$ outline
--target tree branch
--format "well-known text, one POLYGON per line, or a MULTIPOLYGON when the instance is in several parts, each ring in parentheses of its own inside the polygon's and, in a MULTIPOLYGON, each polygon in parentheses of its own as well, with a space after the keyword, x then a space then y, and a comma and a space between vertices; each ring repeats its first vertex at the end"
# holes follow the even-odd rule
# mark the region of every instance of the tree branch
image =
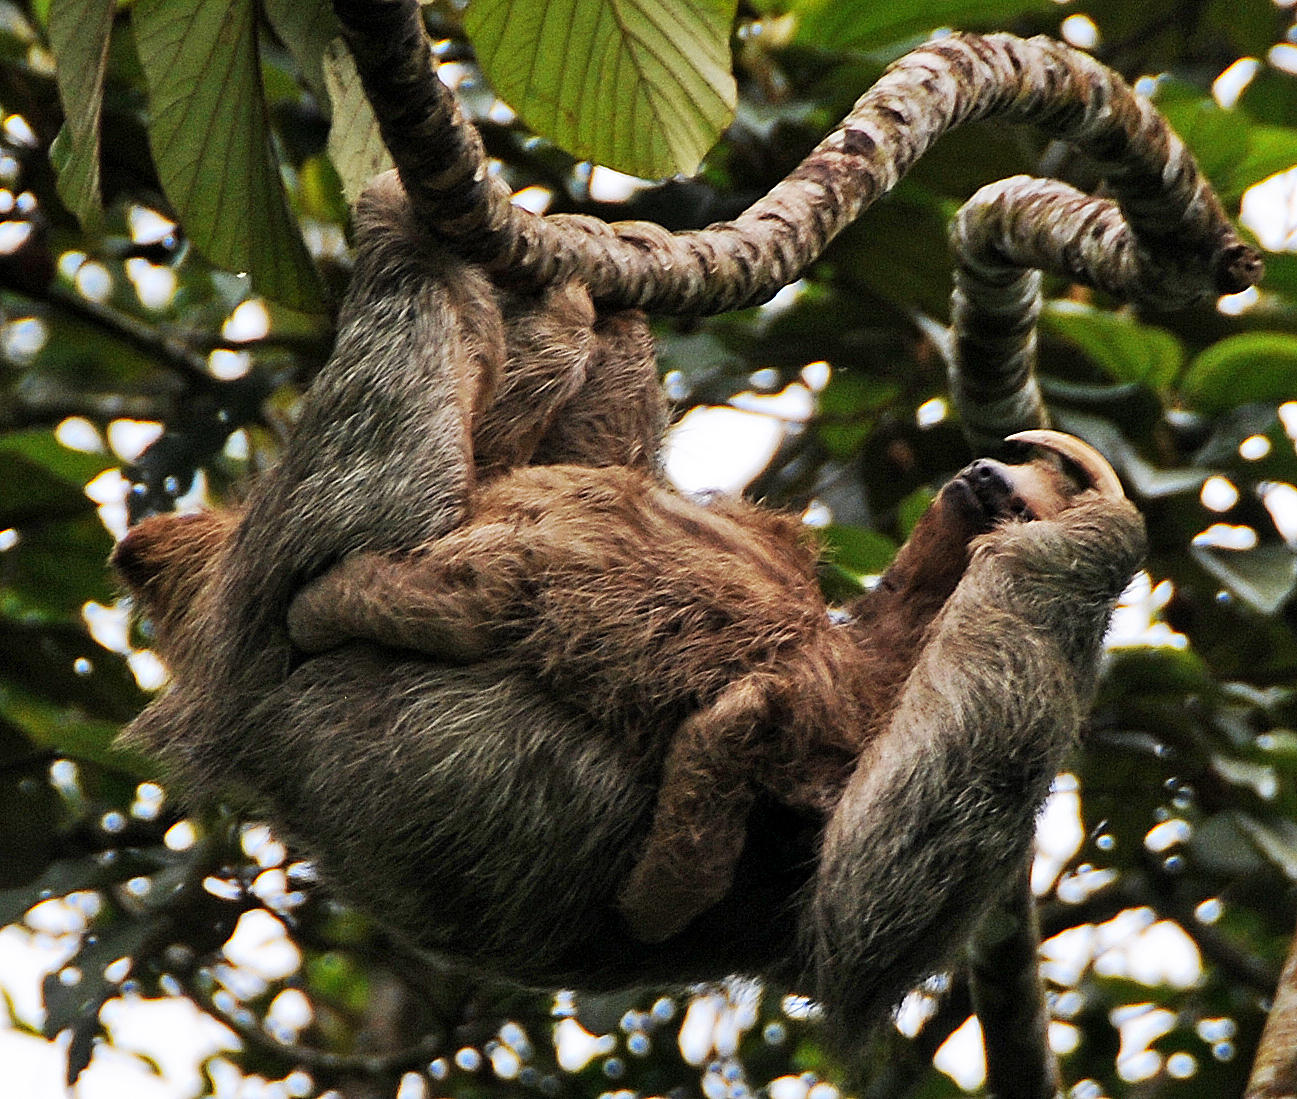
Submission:
POLYGON ((183 985, 184 992, 201 1010, 232 1030, 246 1045, 286 1063, 304 1068, 311 1072, 333 1076, 356 1074, 372 1077, 394 1076, 426 1066, 428 1062, 445 1052, 445 1037, 439 1034, 430 1034, 408 1047, 384 1052, 341 1054, 298 1043, 287 1043, 271 1036, 257 1022, 239 1018, 221 1009, 210 992, 191 979, 183 985))
POLYGON ((1037 125, 1055 137, 1075 143, 1099 163, 1144 251, 1166 257, 1197 296, 1241 291, 1260 278, 1260 256, 1238 238, 1187 150, 1154 108, 1094 58, 1042 37, 1026 41, 1006 35, 953 35, 930 43, 896 62, 798 168, 733 222, 673 235, 655 224, 560 216, 538 217, 511 204, 505 183, 489 174, 480 138, 438 78, 415 0, 333 0, 368 96, 419 218, 461 254, 513 279, 543 286, 572 275, 583 280, 603 305, 681 314, 723 312, 765 300, 799 275, 862 210, 892 187, 945 131, 968 120, 994 118, 1037 125))
POLYGON ((1276 990, 1247 1087, 1244 1099, 1289 1099, 1297 1093, 1297 937, 1295 937, 1285 966, 1276 990))
POLYGON ((952 296, 952 337, 949 355, 951 393, 967 436, 978 452, 994 451, 1005 435, 1050 424, 1035 377, 1037 349, 1036 323, 1041 309, 1040 271, 1060 275, 1120 298, 1167 310, 1183 307, 1201 295, 1202 286, 1193 268, 1180 265, 1174 253, 1146 251, 1116 202, 1092 197, 1058 181, 1017 176, 983 187, 960 209, 951 227, 951 245, 956 257, 955 286, 952 296))
POLYGON ((983 920, 972 941, 969 952, 973 1003, 982 1028, 987 1065, 987 1094, 998 1099, 1053 1099, 1061 1085, 1058 1066, 1048 1042, 1049 1014, 1038 969, 1039 929, 1028 867, 1023 867, 1010 894, 1000 899, 983 920))
POLYGON ((124 312, 91 300, 62 286, 52 281, 43 297, 49 304, 82 321, 102 329, 153 360, 161 362, 193 381, 210 386, 216 381, 208 369, 206 356, 196 351, 186 342, 124 312))

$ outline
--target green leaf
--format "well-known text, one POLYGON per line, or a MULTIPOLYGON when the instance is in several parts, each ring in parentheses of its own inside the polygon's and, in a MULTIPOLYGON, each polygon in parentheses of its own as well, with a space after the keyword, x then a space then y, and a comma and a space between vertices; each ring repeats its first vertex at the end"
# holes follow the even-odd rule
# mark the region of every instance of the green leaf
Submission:
POLYGON ((1184 350, 1174 335, 1162 329, 1143 324, 1128 315, 1108 312, 1074 302, 1056 301, 1048 304, 1042 316, 1042 329, 1074 344, 1116 381, 1139 383, 1159 392, 1169 388, 1180 372, 1184 359, 1184 350))
POLYGON ((297 309, 319 311, 322 291, 285 196, 271 144, 268 116, 260 80, 253 0, 192 0, 183 4, 164 0, 138 0, 132 15, 138 52, 150 92, 150 140, 161 181, 195 245, 213 264, 235 272, 249 272, 259 293, 297 309))
POLYGON ((352 55, 342 42, 338 41, 330 45, 324 56, 324 76, 332 111, 332 120, 328 140, 328 153, 343 184, 343 191, 348 201, 354 203, 369 180, 394 166, 380 133, 378 124, 363 89, 352 55))
POLYGON ((1297 336, 1279 332, 1248 332, 1228 337, 1206 348, 1190 364, 1181 385, 1181 396, 1187 405, 1205 412, 1220 414, 1243 404, 1266 402, 1278 403, 1292 399, 1297 392, 1297 336))
POLYGON ((1194 155, 1205 175, 1215 184, 1221 186, 1248 152, 1248 118, 1240 112, 1223 108, 1194 88, 1192 98, 1182 92, 1159 94, 1157 100, 1173 127, 1194 155))
POLYGON ((877 203, 846 229, 835 244, 832 255, 847 285, 860 287, 903 310, 920 309, 934 316, 942 316, 948 308, 952 279, 948 245, 948 212, 938 194, 913 181, 903 181, 883 202, 877 203), (902 255, 906 262, 896 262, 902 255))
POLYGON ((897 548, 894 542, 883 534, 854 525, 833 524, 818 532, 824 547, 824 557, 828 562, 853 576, 857 580, 865 576, 879 574, 889 566, 896 553, 897 548))
POLYGON ((296 61, 306 85, 321 102, 326 96, 324 58, 329 45, 341 35, 341 27, 329 4, 323 0, 263 0, 263 6, 267 19, 296 61))
POLYGON ((898 390, 894 384, 875 380, 858 373, 835 371, 827 387, 819 395, 815 432, 830 455, 841 460, 849 460, 857 453, 873 429, 877 412, 896 398, 898 390))
MULTIPOLYGON (((70 961, 68 969, 50 974, 43 983, 44 1001, 47 1013, 43 1030, 48 1038, 69 1027, 74 1027, 80 1032, 99 1034, 100 1028, 97 1017, 104 1002, 118 993, 119 986, 105 977, 104 972, 107 966, 121 958, 133 958, 144 946, 152 929, 148 922, 119 918, 112 922, 101 920, 94 925, 94 933, 84 938, 81 947, 70 961), (63 973, 76 973, 76 980, 61 979, 63 973)), ((85 1064, 89 1063, 89 1050, 84 1055, 85 1064)), ((76 1066, 69 1057, 69 1071, 76 1066)))
POLYGON ((1248 128, 1247 154, 1233 165, 1226 179, 1222 181, 1223 197, 1230 198, 1239 196, 1249 187, 1276 173, 1286 171, 1297 163, 1297 130, 1287 127, 1254 125, 1248 128))
POLYGON ((1243 824, 1243 814, 1232 810, 1216 814, 1196 825, 1187 845, 1195 864, 1208 873, 1226 880, 1240 879, 1262 868, 1255 843, 1243 824))
POLYGON ((1297 883, 1297 823, 1282 819, 1276 820, 1273 824, 1259 820, 1250 815, 1240 813, 1237 818, 1238 826, 1269 863, 1279 869, 1290 882, 1297 883))
POLYGON ((57 172, 57 191, 68 208, 87 226, 95 226, 102 212, 99 167, 101 105, 111 29, 116 7, 115 0, 54 0, 50 5, 48 31, 56 62, 56 79, 66 121, 50 153, 57 172))
POLYGON ((65 620, 78 613, 87 600, 110 601, 118 591, 106 563, 113 541, 83 495, 82 501, 89 513, 79 518, 38 520, 20 527, 18 544, 5 552, 5 578, 2 584, 8 601, 12 597, 25 612, 49 619, 65 620))
POLYGON ((0 890, 19 888, 43 873, 58 847, 58 828, 61 812, 59 796, 44 774, 49 762, 32 755, 24 739, 12 732, 6 735, 20 741, 26 749, 26 758, 9 763, 0 772, 0 890))
POLYGON ((531 128, 573 154, 639 177, 654 178, 693 173, 733 116, 737 91, 730 69, 729 40, 736 0, 474 0, 465 13, 465 27, 490 83, 531 128))
POLYGON ((1297 163, 1297 132, 1288 126, 1256 124, 1248 111, 1240 108, 1223 108, 1197 87, 1167 78, 1158 85, 1156 104, 1193 153, 1203 170, 1227 204, 1236 200, 1250 186, 1297 163))
POLYGON ((1226 550, 1203 546, 1191 546, 1192 556, 1205 570, 1241 599, 1266 617, 1276 614, 1297 590, 1297 555, 1284 544, 1263 544, 1249 550, 1226 550))
POLYGON ((0 529, 35 524, 47 524, 62 519, 93 514, 93 503, 85 496, 84 486, 105 468, 106 460, 103 455, 89 454, 64 448, 50 431, 29 430, 9 433, 0 438, 0 529))
POLYGON ((1109 655, 1109 666, 1101 691, 1102 704, 1120 703, 1131 697, 1140 698, 1162 694, 1176 695, 1205 693, 1210 687, 1210 672, 1202 658, 1190 649, 1179 649, 1167 646, 1129 645, 1114 648, 1109 655))
POLYGON ((53 704, 0 684, 0 716, 22 732, 36 748, 54 750, 73 759, 97 764, 107 769, 144 779, 157 776, 157 764, 132 750, 114 747, 121 720, 105 720, 80 717, 76 706, 53 704))
POLYGON ((954 27, 1000 25, 1009 19, 1027 12, 1047 10, 1054 6, 1051 0, 792 0, 791 11, 800 18, 797 39, 801 44, 835 50, 873 50, 924 35, 940 27, 954 27))
POLYGON ((922 487, 910 493, 898 503, 898 524, 903 534, 908 539, 922 517, 931 506, 935 499, 935 494, 926 487, 922 487))

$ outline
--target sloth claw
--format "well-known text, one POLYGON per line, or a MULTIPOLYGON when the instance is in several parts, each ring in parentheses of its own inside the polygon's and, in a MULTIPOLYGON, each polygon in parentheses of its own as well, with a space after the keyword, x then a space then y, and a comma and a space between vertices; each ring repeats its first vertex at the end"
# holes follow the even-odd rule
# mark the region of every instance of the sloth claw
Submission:
POLYGON ((1052 430, 1037 429, 1019 432, 1007 437, 1006 442, 1027 444, 1055 453, 1082 473, 1088 486, 1096 490, 1104 497, 1124 499, 1125 494, 1116 472, 1104 457, 1093 447, 1074 436, 1052 430))

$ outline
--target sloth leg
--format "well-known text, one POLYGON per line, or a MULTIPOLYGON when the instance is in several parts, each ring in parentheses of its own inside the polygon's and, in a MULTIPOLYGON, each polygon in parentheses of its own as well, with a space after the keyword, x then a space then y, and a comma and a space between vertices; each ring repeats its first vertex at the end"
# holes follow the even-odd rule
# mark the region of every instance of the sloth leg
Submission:
POLYGON ((593 354, 582 385, 554 416, 532 459, 537 464, 567 463, 588 466, 620 466, 653 468, 657 457, 661 436, 667 421, 666 403, 658 376, 653 338, 645 315, 637 310, 624 310, 600 318, 595 326, 593 354))
POLYGON ((752 804, 760 754, 768 749, 771 677, 763 673, 753 673, 734 682, 709 706, 690 716, 673 735, 666 757, 651 827, 640 856, 620 894, 619 907, 634 936, 644 942, 661 942, 682 930, 691 920, 729 892, 746 837, 747 817, 752 804))
POLYGON ((1143 525, 1132 504, 1100 487, 1079 493, 1055 518, 1000 525, 975 544, 969 569, 929 631, 885 729, 867 746, 826 828, 813 897, 803 926, 818 993, 846 1035, 861 1033, 919 979, 940 967, 960 945, 998 889, 1006 888, 1029 850, 1036 811, 1074 738, 1092 697, 1105 628, 1116 599, 1139 565, 1145 548, 1143 525))
POLYGON ((473 426, 474 455, 478 474, 486 477, 532 462, 538 443, 586 381, 596 353, 595 312, 588 293, 578 283, 570 282, 548 288, 534 295, 498 294, 505 323, 506 360, 492 401, 473 426))

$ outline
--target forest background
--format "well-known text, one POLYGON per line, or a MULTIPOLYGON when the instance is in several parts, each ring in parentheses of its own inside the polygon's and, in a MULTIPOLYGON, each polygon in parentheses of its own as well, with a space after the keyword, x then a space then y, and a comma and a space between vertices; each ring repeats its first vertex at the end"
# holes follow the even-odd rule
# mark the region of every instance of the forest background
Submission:
MULTIPOLYGON (((840 1079, 807 1003, 745 980, 714 989, 575 998, 486 988, 402 955, 377 927, 329 899, 305 862, 259 823, 225 810, 190 816, 160 787, 153 763, 113 750, 113 737, 163 679, 104 567, 133 481, 143 478, 153 502, 226 500, 277 455, 302 390, 329 353, 332 311, 348 270, 346 195, 382 162, 324 4, 288 0, 53 0, 0 6, 0 1007, 0 1053, 22 1098, 61 1094, 65 1076, 86 1096, 539 1094, 692 1093, 821 1099, 840 1079)), ((1057 422, 1103 448, 1148 519, 1153 552, 1119 615, 1095 716, 1045 812, 1036 869, 1056 1049, 1076 1098, 1240 1096, 1297 913, 1297 38, 1292 5, 1265 0, 752 0, 475 0, 427 9, 438 54, 518 199, 533 208, 695 227, 736 214, 784 175, 893 59, 943 27, 1053 34, 1092 52, 1156 100, 1268 259, 1262 288, 1180 313, 1153 315, 1053 282, 1042 321, 1042 383, 1057 422), (667 17, 680 20, 666 65, 651 64, 641 33, 667 17), (601 47, 625 61, 624 80, 597 88, 587 59, 601 47)), ((662 373, 681 420, 672 467, 694 487, 718 484, 799 509, 832 550, 825 585, 842 595, 882 569, 940 483, 970 456, 947 406, 939 335, 951 288, 946 222, 978 185, 1021 171, 1092 183, 1085 164, 1030 131, 975 124, 952 134, 796 283, 763 308, 658 327, 662 373)), ((897 1032, 881 1036, 867 1095, 953 1097, 980 1083, 980 1049, 959 977, 907 1000, 897 1032)))

